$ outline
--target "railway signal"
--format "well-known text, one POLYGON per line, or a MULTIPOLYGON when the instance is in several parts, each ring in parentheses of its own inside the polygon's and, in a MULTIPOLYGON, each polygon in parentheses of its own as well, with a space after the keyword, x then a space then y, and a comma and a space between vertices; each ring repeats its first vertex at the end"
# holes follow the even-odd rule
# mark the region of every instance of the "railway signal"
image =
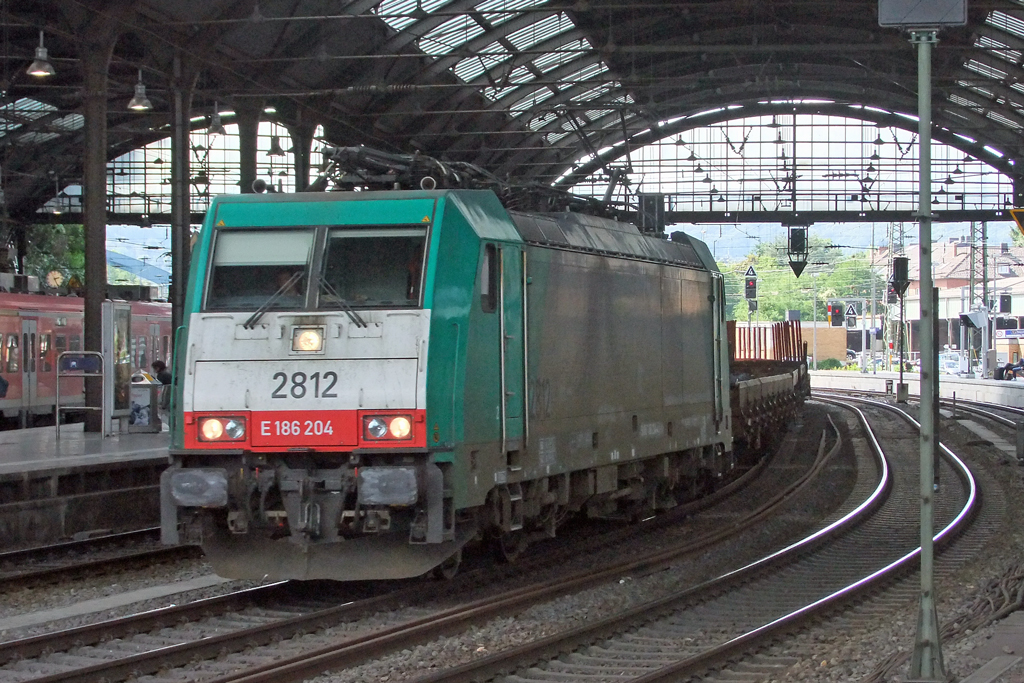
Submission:
POLYGON ((855 329, 857 325, 857 314, 855 305, 852 303, 847 306, 845 313, 846 329, 855 329))
POLYGON ((745 277, 745 298, 750 299, 757 299, 757 281, 756 277, 745 277))
POLYGON ((909 261, 908 257, 902 256, 893 258, 892 269, 892 275, 890 279, 891 285, 896 294, 902 299, 909 285, 909 261))
POLYGON ((830 326, 839 327, 844 326, 843 303, 841 302, 836 302, 834 303, 828 304, 828 313, 830 326))

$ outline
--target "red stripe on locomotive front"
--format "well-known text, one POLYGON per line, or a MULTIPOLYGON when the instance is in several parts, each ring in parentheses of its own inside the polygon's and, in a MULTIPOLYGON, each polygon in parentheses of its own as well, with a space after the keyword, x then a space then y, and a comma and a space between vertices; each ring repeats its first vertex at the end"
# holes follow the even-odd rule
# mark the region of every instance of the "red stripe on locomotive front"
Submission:
POLYGON ((336 411, 322 410, 318 411, 242 411, 186 412, 184 416, 184 442, 187 449, 222 449, 229 450, 242 448, 254 452, 276 452, 296 448, 305 448, 320 452, 333 452, 358 448, 426 448, 426 429, 425 410, 346 410, 336 411), (368 439, 362 432, 363 418, 374 416, 410 416, 412 425, 410 439, 368 439), (198 438, 199 419, 206 417, 238 417, 246 419, 246 437, 238 440, 204 441, 198 438))

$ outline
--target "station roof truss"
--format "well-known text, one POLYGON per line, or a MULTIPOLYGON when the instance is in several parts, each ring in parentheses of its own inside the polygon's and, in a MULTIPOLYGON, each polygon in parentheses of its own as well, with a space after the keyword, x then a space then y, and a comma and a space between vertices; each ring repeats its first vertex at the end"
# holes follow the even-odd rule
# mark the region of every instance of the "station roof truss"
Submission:
MULTIPOLYGON (((916 130, 917 58, 905 32, 878 27, 877 0, 697 0, 678 2, 653 0, 0 0, 0 48, 4 53, 0 86, 0 178, 7 215, 28 219, 54 195, 55 185, 81 179, 83 140, 83 60, 93 36, 109 28, 117 33, 108 71, 108 159, 168 136, 173 83, 193 84, 193 127, 206 128, 216 101, 222 111, 256 110, 295 131, 322 125, 324 145, 367 146, 400 153, 421 152, 443 160, 476 164, 501 178, 568 186, 644 144, 727 117, 790 112, 798 101, 803 112, 861 116, 916 130), (55 75, 40 79, 25 73, 40 44, 41 29, 55 75), (125 107, 141 77, 154 109, 139 115, 125 107), (172 78, 175 55, 180 59, 180 79, 172 78)), ((932 62, 935 139, 954 145, 1016 179, 1018 160, 1024 159, 1024 0, 975 0, 969 4, 968 25, 941 29, 932 62)))

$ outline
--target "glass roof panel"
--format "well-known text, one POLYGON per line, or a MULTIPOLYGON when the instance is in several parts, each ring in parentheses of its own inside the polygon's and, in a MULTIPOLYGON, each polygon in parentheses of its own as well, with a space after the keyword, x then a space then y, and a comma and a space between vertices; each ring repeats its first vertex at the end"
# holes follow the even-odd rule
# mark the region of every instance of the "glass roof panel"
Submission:
POLYGON ((425 53, 433 55, 444 55, 461 46, 483 33, 486 29, 468 15, 458 15, 444 22, 419 39, 418 45, 425 53))
POLYGON ((989 111, 987 114, 988 118, 1001 124, 1016 129, 1021 129, 1022 125, 1018 122, 1010 119, 996 112, 989 111))
POLYGON ((997 57, 1010 62, 1016 65, 1020 64, 1023 52, 1012 49, 1004 43, 982 34, 976 41, 974 45, 990 51, 993 56, 997 57))
POLYGON ((982 75, 999 80, 1004 79, 1008 73, 972 59, 964 64, 964 67, 982 75))
POLYGON ((522 99, 509 106, 509 111, 514 115, 518 116, 538 104, 552 97, 554 94, 548 87, 542 87, 535 90, 522 99))
POLYGON ((579 103, 588 102, 596 99, 609 92, 619 85, 616 83, 612 83, 610 84, 604 84, 587 90, 571 98, 571 102, 579 103))
POLYGON ((548 0, 486 0, 475 6, 475 11, 482 13, 484 18, 492 27, 497 26, 514 17, 520 12, 544 4, 548 0))
MULTIPOLYGON (((609 67, 602 61, 586 64, 560 80, 558 85, 537 86, 533 83, 541 76, 556 69, 571 65, 582 57, 593 54, 593 45, 585 38, 564 39, 558 47, 540 54, 523 55, 542 44, 555 44, 560 35, 575 30, 576 26, 566 13, 542 9, 550 0, 483 0, 475 4, 471 12, 449 17, 416 40, 423 53, 439 57, 451 54, 499 25, 526 14, 537 18, 532 23, 516 30, 459 60, 450 67, 453 74, 466 83, 483 82, 481 92, 492 103, 502 99, 515 100, 506 110, 513 116, 519 116, 562 91, 569 94, 581 90, 572 99, 576 102, 587 102, 608 96, 621 88, 619 83, 585 83, 609 71, 609 67), (504 66, 512 59, 515 66, 504 66)), ((374 8, 373 12, 396 31, 414 29, 414 24, 431 13, 451 5, 451 0, 383 0, 374 8)), ((535 113, 526 123, 534 131, 555 125, 558 116, 550 112, 535 113)), ((595 109, 587 114, 591 118, 605 118, 616 110, 595 109)), ((566 132, 546 135, 550 143, 562 138, 566 132)), ((618 94, 617 103, 633 102, 627 95, 618 94)))
POLYGON ((74 113, 57 119, 49 124, 50 127, 65 132, 70 132, 80 130, 84 125, 84 116, 80 114, 74 113))
POLYGON ((513 70, 507 80, 512 83, 517 84, 522 84, 533 80, 537 77, 528 65, 520 65, 513 70))
POLYGON ((584 39, 570 41, 551 52, 542 54, 533 59, 533 63, 542 73, 566 64, 593 50, 591 45, 588 40, 584 39))
POLYGON ((561 33, 574 29, 575 25, 563 12, 545 17, 531 25, 509 34, 508 40, 516 49, 524 51, 561 33))
MULTIPOLYGON (((584 67, 569 75, 562 79, 558 87, 561 91, 574 87, 582 86, 582 82, 592 79, 599 75, 608 71, 608 67, 602 62, 598 62, 584 67)), ((572 98, 575 100, 580 96, 572 98)))
MULTIPOLYGON (((955 94, 951 94, 948 99, 955 104, 968 108, 977 112, 983 112, 985 107, 971 100, 955 94)), ((967 85, 960 81, 959 85, 967 85)))
POLYGON ((516 92, 520 89, 512 85, 507 87, 491 87, 485 88, 482 92, 485 97, 492 101, 496 101, 501 98, 516 92))
POLYGON ((557 119, 557 115, 553 112, 547 112, 534 117, 527 123, 532 130, 536 131, 552 123, 557 119))
POLYGON ((538 77, 526 64, 521 66, 516 67, 508 77, 502 77, 501 82, 495 86, 488 87, 483 90, 483 94, 490 100, 495 101, 513 93, 519 89, 515 86, 520 86, 532 82, 538 77))
POLYGON ((414 23, 424 13, 433 12, 445 4, 450 0, 382 0, 372 11, 379 16, 390 26, 398 32, 414 23))
POLYGON ((28 132, 14 138, 17 144, 40 144, 59 138, 61 134, 49 132, 28 132))
POLYGON ((1004 13, 999 11, 992 11, 985 22, 990 25, 1008 32, 1019 37, 1024 38, 1024 20, 1004 13))
POLYGON ((451 70, 466 83, 474 81, 486 72, 496 67, 511 57, 511 53, 496 42, 487 46, 476 55, 460 60, 451 70))
POLYGON ((20 128, 24 124, 32 122, 57 111, 56 107, 38 101, 31 98, 22 98, 0 107, 0 137, 20 128))
MULTIPOLYGON (((961 80, 957 82, 958 85, 981 95, 990 100, 995 99, 995 96, 993 92, 984 88, 978 86, 976 83, 961 80)), ((974 105, 980 109, 981 109, 980 105, 974 105)))

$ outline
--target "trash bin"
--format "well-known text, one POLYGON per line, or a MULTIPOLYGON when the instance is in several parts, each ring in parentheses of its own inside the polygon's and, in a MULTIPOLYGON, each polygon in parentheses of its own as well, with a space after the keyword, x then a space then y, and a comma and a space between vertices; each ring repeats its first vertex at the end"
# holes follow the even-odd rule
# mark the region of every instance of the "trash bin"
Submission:
POLYGON ((885 393, 890 396, 893 392, 893 379, 885 379, 885 393))
POLYGON ((164 385, 157 382, 151 382, 141 377, 139 381, 134 381, 131 387, 131 412, 128 418, 128 432, 160 432, 162 428, 162 422, 158 414, 160 392, 164 385))

